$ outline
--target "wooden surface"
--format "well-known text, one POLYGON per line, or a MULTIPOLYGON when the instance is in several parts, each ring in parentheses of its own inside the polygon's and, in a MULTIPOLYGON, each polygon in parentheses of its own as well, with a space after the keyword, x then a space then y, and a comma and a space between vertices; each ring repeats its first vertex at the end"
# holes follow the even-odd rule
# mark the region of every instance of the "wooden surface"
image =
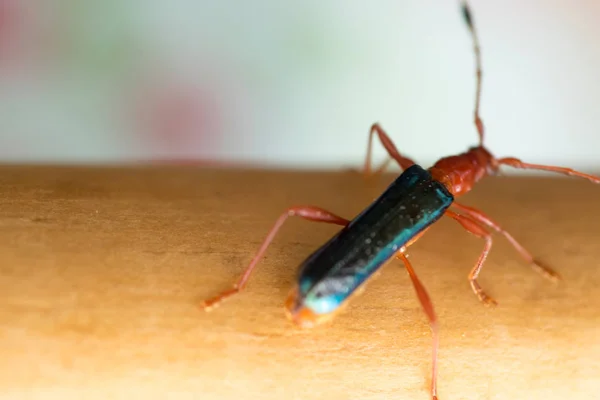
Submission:
MULTIPOLYGON (((401 263, 391 263, 331 325, 309 331, 298 331, 286 320, 281 306, 295 276, 296 266, 339 228, 291 219, 271 247, 244 294, 232 299, 211 313, 199 311, 199 301, 226 288, 238 277, 280 212, 293 204, 316 204, 350 218, 373 199, 393 176, 385 176, 369 185, 355 174, 230 171, 184 168, 79 169, 75 168, 1 167, 0 178, 0 398, 5 399, 300 399, 428 399, 431 341, 428 325, 401 263)), ((464 232, 453 220, 444 219, 410 249, 411 260, 434 301, 441 325, 439 399, 600 399, 600 187, 577 179, 515 178, 498 177, 485 181, 463 201, 486 211, 535 254, 556 268, 566 280, 556 287, 532 271, 502 237, 497 237, 481 276, 481 284, 500 303, 496 309, 485 309, 472 293, 466 278, 482 248, 482 241, 464 232)))

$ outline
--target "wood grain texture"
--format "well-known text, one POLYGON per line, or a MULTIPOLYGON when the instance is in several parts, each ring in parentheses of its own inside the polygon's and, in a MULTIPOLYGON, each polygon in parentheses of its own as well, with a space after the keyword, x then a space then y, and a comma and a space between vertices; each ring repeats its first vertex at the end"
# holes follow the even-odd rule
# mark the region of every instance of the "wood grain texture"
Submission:
MULTIPOLYGON (((208 314, 198 308, 199 301, 229 287, 243 270, 279 213, 291 204, 319 205, 350 219, 379 194, 393 176, 386 176, 368 184, 354 173, 218 170, 191 168, 64 168, 6 166, 0 169, 0 399, 303 399, 428 399, 431 334, 401 262, 392 262, 331 325, 308 331, 296 330, 284 317, 282 304, 296 273, 297 264, 340 228, 293 219, 283 228, 244 292, 208 314)), ((559 270, 565 281, 556 287, 532 271, 502 237, 496 236, 490 256, 482 272, 480 283, 500 303, 496 309, 486 309, 477 300, 466 279, 483 246, 482 240, 464 232, 456 222, 444 218, 410 249, 411 261, 434 301, 441 325, 439 399, 600 399, 600 212, 600 187, 575 179, 517 178, 498 177, 485 181, 463 201, 490 214, 537 256, 559 270)))

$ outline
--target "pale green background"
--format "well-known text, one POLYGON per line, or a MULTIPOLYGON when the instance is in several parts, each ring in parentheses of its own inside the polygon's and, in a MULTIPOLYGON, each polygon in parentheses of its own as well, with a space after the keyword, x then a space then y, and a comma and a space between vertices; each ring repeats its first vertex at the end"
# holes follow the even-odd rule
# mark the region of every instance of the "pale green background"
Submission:
MULTIPOLYGON (((375 120, 382 123, 402 151, 426 165, 445 155, 458 152, 477 142, 472 122, 474 68, 471 44, 456 1, 427 0, 423 1, 380 0, 372 2, 343 0, 287 2, 272 0, 236 1, 229 0, 117 1, 50 0, 21 2, 39 11, 39 16, 50 25, 54 24, 62 41, 59 49, 45 49, 50 70, 38 71, 0 72, 0 162, 131 162, 166 156, 294 166, 341 167, 363 163, 368 128, 375 120), (219 105, 218 127, 211 131, 212 140, 166 154, 140 146, 122 109, 129 104, 135 78, 158 71, 206 89, 219 105)), ((600 43, 600 1, 472 1, 473 13, 481 36, 484 68, 483 116, 488 130, 488 146, 499 156, 513 155, 529 161, 566 165, 584 169, 600 168, 600 43)))

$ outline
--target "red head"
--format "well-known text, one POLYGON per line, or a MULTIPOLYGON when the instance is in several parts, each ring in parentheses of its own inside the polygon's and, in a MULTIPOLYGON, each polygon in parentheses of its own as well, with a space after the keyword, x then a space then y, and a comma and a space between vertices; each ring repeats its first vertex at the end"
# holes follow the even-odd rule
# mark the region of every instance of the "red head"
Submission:
POLYGON ((498 170, 498 165, 493 155, 486 149, 482 146, 470 148, 467 152, 458 155, 442 158, 432 167, 429 170, 433 178, 443 183, 456 198, 468 192, 472 189, 473 185, 486 176, 496 174, 498 170))

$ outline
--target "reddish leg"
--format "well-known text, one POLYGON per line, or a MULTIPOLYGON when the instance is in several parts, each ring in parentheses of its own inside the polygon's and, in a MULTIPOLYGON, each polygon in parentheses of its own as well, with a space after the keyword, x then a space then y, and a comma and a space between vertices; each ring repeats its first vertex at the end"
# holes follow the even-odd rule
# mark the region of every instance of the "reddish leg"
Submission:
POLYGON ((383 172, 387 166, 390 160, 386 160, 382 165, 373 172, 371 170, 371 159, 373 135, 376 133, 389 156, 398 163, 402 170, 404 170, 416 163, 414 161, 401 155, 392 141, 386 133, 380 126, 380 125, 376 123, 371 126, 369 135, 367 151, 364 170, 365 178, 373 174, 379 174, 383 172))
POLYGON ((525 163, 520 160, 516 158, 509 157, 507 158, 501 158, 496 161, 498 165, 505 165, 510 166, 515 168, 541 170, 558 173, 570 176, 580 177, 588 180, 594 183, 600 183, 600 177, 595 176, 576 171, 572 169, 568 168, 542 165, 525 163))
POLYGON ((439 337, 439 330, 436 316, 432 302, 425 288, 418 278, 406 256, 402 253, 398 253, 396 257, 404 262, 405 267, 411 279, 416 292, 422 307, 429 320, 433 338, 433 352, 432 371, 431 392, 433 400, 437 400, 437 377, 438 359, 439 337))
POLYGON ((532 267, 537 272, 549 280, 556 282, 561 279, 560 275, 536 259, 519 243, 506 231, 482 212, 478 210, 455 202, 452 206, 460 210, 475 220, 493 229, 497 232, 503 235, 532 267))
POLYGON ((487 295, 480 286, 477 280, 482 267, 491 249, 492 243, 492 239, 491 234, 487 231, 475 221, 465 216, 461 215, 449 210, 444 213, 458 222, 469 232, 485 240, 485 246, 475 266, 471 271, 468 277, 470 283, 473 291, 484 304, 492 306, 497 304, 495 300, 487 295))
POLYGON ((202 306, 206 311, 210 310, 223 300, 241 291, 245 286, 252 272, 266 251, 268 247, 287 218, 293 216, 297 216, 312 221, 328 223, 346 226, 349 221, 332 213, 317 207, 307 206, 298 206, 287 209, 278 219, 273 226, 256 254, 238 281, 231 289, 227 290, 216 296, 203 302, 202 306))

